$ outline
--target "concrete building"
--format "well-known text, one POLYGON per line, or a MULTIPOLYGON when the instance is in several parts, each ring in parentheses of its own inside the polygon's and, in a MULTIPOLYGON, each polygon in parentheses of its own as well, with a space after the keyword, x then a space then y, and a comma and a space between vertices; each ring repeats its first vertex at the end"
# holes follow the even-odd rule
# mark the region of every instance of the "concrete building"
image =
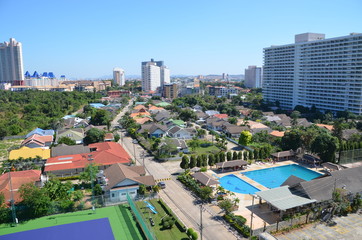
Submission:
POLYGON ((121 68, 114 68, 113 71, 113 82, 114 84, 118 84, 119 86, 123 86, 125 83, 125 71, 121 68))
POLYGON ((272 46, 264 49, 263 90, 263 96, 266 101, 274 102, 278 101, 282 109, 292 109, 297 105, 301 105, 309 107, 314 106, 321 110, 342 111, 347 110, 356 114, 362 114, 362 34, 352 33, 347 36, 325 39, 325 34, 309 33, 295 35, 295 43, 281 46, 272 46))
POLYGON ((179 93, 179 87, 177 83, 171 83, 169 84, 165 84, 163 88, 163 92, 162 96, 166 98, 173 99, 178 97, 179 93))
POLYGON ((22 80, 24 80, 23 69, 22 49, 22 45, 19 41, 18 43, 14 38, 10 38, 10 42, 5 42, 0 44, 0 83, 10 83, 13 85, 21 85, 22 80))
POLYGON ((245 71, 245 86, 249 88, 261 88, 262 86, 262 69, 261 67, 253 66, 248 66, 247 70, 246 68, 245 71))
POLYGON ((164 84, 170 83, 170 73, 169 69, 165 66, 164 65, 163 61, 154 61, 154 59, 150 59, 152 60, 147 62, 142 62, 141 67, 142 65, 142 90, 145 91, 153 91, 157 90, 157 88, 161 87, 161 90, 164 84))

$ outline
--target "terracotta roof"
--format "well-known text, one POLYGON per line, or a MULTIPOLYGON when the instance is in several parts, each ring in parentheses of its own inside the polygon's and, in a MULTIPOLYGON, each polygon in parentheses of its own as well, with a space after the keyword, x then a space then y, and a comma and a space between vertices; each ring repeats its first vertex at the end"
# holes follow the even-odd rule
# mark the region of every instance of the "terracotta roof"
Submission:
POLYGON ((118 163, 127 164, 131 163, 130 157, 128 154, 120 144, 113 142, 105 142, 101 143, 90 144, 88 147, 93 150, 96 150, 89 153, 69 155, 60 156, 51 158, 48 159, 45 165, 45 172, 57 171, 62 170, 80 168, 86 167, 89 162, 88 158, 91 153, 93 159, 92 162, 99 165, 109 165, 118 163))
POLYGON ((226 114, 215 114, 214 117, 222 119, 228 118, 228 115, 226 114))
POLYGON ((106 140, 110 140, 113 141, 114 139, 114 135, 111 133, 106 133, 104 137, 105 142, 106 140))
POLYGON ((31 148, 24 146, 19 149, 14 150, 10 151, 9 158, 10 160, 15 159, 17 159, 21 157, 25 159, 26 158, 36 158, 36 156, 40 156, 42 159, 46 159, 50 158, 50 149, 40 148, 31 148))
POLYGON ((316 126, 327 129, 327 130, 332 131, 333 129, 333 125, 319 124, 315 124, 316 126))
POLYGON ((145 109, 147 108, 143 105, 138 105, 133 108, 135 110, 139 110, 143 108, 144 109, 145 109))
POLYGON ((150 112, 152 110, 166 110, 162 107, 153 106, 149 107, 150 112))
POLYGON ((278 131, 275 130, 269 133, 269 134, 276 137, 283 137, 285 133, 286 132, 278 131))
MULTIPOLYGON (((28 183, 34 183, 40 180, 41 172, 40 170, 25 170, 27 171, 10 172, 11 183, 13 191, 13 195, 15 202, 17 202, 21 201, 20 192, 19 194, 18 190, 21 186, 22 185, 28 183)), ((10 184, 9 173, 4 173, 4 174, 0 176, 0 192, 4 193, 5 198, 5 202, 8 203, 11 198, 11 189, 10 184)))
POLYGON ((151 114, 150 113, 146 111, 147 112, 139 112, 130 114, 130 117, 134 118, 137 117, 146 116, 150 116, 151 114))
POLYGON ((133 120, 137 121, 135 122, 141 125, 144 124, 149 121, 154 121, 150 118, 148 117, 144 117, 142 118, 137 118, 133 120))
POLYGON ((126 179, 127 179, 143 184, 147 186, 151 186, 155 185, 155 181, 153 177, 154 176, 141 176, 140 172, 145 173, 144 167, 143 166, 137 167, 131 167, 123 165, 118 163, 111 166, 105 170, 104 169, 104 174, 105 176, 108 180, 107 185, 104 190, 106 190, 106 191, 111 189, 118 184, 126 179))
POLYGON ((33 135, 32 135, 26 139, 21 143, 22 146, 27 145, 31 143, 35 143, 42 147, 44 147, 46 143, 52 142, 53 140, 53 136, 51 135, 39 136, 41 135, 35 134, 33 135))

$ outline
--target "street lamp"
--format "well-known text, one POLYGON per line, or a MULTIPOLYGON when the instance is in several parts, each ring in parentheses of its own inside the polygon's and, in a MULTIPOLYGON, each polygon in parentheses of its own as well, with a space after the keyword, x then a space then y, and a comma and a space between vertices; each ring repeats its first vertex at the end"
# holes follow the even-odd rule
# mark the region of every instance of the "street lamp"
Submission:
POLYGON ((94 199, 94 188, 93 175, 93 171, 92 167, 93 167, 91 164, 92 164, 92 160, 95 160, 92 158, 92 154, 89 154, 88 157, 88 161, 90 162, 89 166, 90 165, 89 167, 90 167, 90 178, 91 184, 92 194, 91 192, 92 196, 91 194, 92 203, 92 207, 93 213, 95 212, 94 199))

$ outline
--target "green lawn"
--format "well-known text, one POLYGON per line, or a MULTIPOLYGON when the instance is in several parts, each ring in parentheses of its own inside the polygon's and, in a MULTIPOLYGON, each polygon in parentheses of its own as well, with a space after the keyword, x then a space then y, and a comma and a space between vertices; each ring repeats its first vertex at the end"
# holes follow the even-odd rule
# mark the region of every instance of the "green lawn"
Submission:
POLYGON ((16 227, 12 227, 4 224, 0 225, 0 235, 3 235, 18 232, 41 228, 78 222, 85 221, 102 218, 108 218, 110 222, 114 236, 116 240, 140 240, 144 238, 132 216, 132 215, 129 209, 126 205, 119 205, 103 208, 97 208, 95 214, 92 213, 92 210, 88 210, 70 213, 48 216, 28 221, 20 224, 16 227))
POLYGON ((200 147, 196 148, 191 151, 191 154, 199 154, 197 155, 206 154, 214 154, 220 152, 220 149, 218 147, 214 146, 209 146, 207 147, 200 147))
POLYGON ((156 208, 157 214, 152 213, 143 201, 136 202, 137 207, 141 210, 141 214, 143 214, 145 221, 150 221, 148 220, 150 216, 152 217, 155 224, 156 225, 152 227, 158 240, 168 240, 172 239, 183 240, 189 239, 186 233, 179 230, 175 224, 172 228, 173 229, 163 229, 162 225, 161 220, 165 215, 166 217, 166 213, 162 207, 156 199, 155 199, 148 201, 156 208))
POLYGON ((23 140, 24 139, 13 139, 11 140, 0 140, 0 161, 2 160, 6 160, 8 157, 8 149, 13 146, 19 146, 23 140))

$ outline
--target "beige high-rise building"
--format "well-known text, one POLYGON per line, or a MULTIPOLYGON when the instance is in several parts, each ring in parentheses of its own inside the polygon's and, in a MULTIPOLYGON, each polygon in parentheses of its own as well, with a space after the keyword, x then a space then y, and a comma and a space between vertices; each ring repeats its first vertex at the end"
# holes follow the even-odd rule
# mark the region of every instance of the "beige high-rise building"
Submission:
POLYGON ((163 87, 163 92, 162 96, 166 98, 173 99, 178 97, 179 93, 179 88, 178 84, 174 83, 168 83, 170 84, 165 84, 163 87))
POLYGON ((9 42, 0 43, 0 83, 10 83, 13 85, 21 85, 20 82, 24 80, 23 70, 22 49, 22 45, 19 41, 18 43, 14 38, 10 38, 9 42))
POLYGON ((113 71, 113 82, 114 84, 118 84, 119 86, 123 86, 125 83, 125 71, 121 68, 114 68, 113 71))

